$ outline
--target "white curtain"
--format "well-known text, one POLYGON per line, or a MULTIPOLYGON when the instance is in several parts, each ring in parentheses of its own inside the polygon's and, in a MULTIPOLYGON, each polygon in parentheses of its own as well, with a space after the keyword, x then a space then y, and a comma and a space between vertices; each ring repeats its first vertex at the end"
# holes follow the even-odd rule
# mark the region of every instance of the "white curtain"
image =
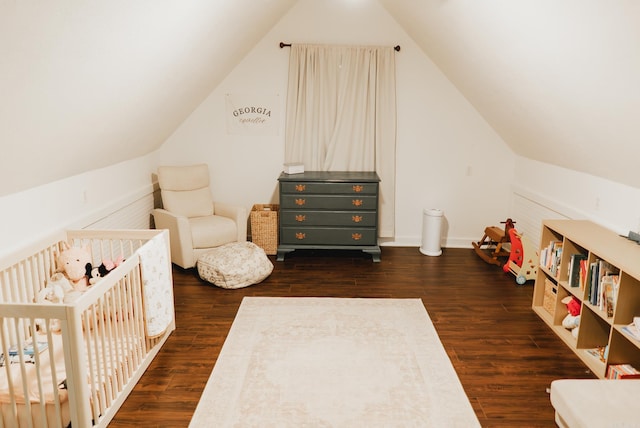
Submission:
POLYGON ((393 47, 359 47, 292 44, 290 53, 285 144, 285 162, 302 162, 308 171, 376 171, 380 177, 379 236, 390 237, 394 236, 395 214, 395 151, 396 129, 395 62, 395 51, 393 47))

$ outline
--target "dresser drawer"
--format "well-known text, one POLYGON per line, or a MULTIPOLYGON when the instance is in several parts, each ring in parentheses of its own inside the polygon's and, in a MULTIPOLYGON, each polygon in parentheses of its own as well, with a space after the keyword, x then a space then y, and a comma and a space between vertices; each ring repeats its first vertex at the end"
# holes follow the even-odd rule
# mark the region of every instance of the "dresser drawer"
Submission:
POLYGON ((341 183, 319 182, 301 182, 285 182, 281 183, 281 189, 282 193, 301 194, 323 194, 327 195, 336 194, 348 194, 353 195, 362 194, 377 195, 378 183, 341 183))
POLYGON ((280 224, 287 226, 295 225, 300 227, 309 226, 334 226, 357 227, 375 227, 377 222, 377 213, 373 211, 332 211, 310 210, 285 210, 280 212, 280 224))
POLYGON ((375 245, 377 244, 376 228, 314 227, 288 227, 286 226, 281 228, 280 244, 303 245, 327 245, 350 246, 375 245))
POLYGON ((376 210, 377 206, 377 197, 374 195, 359 195, 355 196, 339 195, 296 195, 282 194, 280 198, 281 209, 315 209, 338 210, 376 210))

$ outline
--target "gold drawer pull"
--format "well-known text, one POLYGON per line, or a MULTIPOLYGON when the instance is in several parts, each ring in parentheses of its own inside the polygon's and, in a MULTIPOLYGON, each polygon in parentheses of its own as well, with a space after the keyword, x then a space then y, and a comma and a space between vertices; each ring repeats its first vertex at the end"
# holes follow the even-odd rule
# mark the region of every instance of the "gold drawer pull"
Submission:
POLYGON ((295 190, 299 192, 301 192, 305 191, 306 187, 306 185, 302 184, 296 184, 295 186, 295 190))
POLYGON ((303 222, 306 221, 306 215, 296 215, 295 218, 295 220, 299 222, 303 222))
POLYGON ((362 185, 353 185, 353 191, 357 193, 362 192, 364 190, 364 186, 362 185))
POLYGON ((354 199, 353 201, 352 199, 352 204, 357 207, 362 206, 363 202, 363 200, 359 199, 354 199))
POLYGON ((356 241, 360 240, 362 238, 362 234, 358 233, 352 233, 352 239, 356 241))
POLYGON ((306 201, 305 199, 295 199, 295 204, 299 206, 301 206, 305 205, 306 201))
POLYGON ((296 235, 295 233, 296 239, 300 240, 304 240, 306 238, 306 234, 301 232, 297 232, 296 235))
POLYGON ((352 220, 354 223, 358 223, 362 221, 363 217, 358 215, 354 215, 352 216, 352 220))

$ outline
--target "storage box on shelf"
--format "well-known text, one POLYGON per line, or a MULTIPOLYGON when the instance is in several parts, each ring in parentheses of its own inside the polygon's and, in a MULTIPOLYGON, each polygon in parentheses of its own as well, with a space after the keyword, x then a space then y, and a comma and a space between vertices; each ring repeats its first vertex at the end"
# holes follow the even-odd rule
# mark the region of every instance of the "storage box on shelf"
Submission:
POLYGON ((543 307, 551 317, 554 315, 556 304, 558 287, 556 283, 548 279, 545 279, 545 284, 543 302, 543 307))
POLYGON ((540 257, 540 265, 534 287, 532 308, 540 317, 576 354, 599 378, 606 378, 607 366, 627 364, 640 369, 640 342, 625 332, 623 328, 633 322, 634 316, 640 316, 640 246, 597 224, 584 220, 545 220, 542 225, 540 257), (561 323, 568 312, 562 301, 566 296, 575 296, 581 303, 580 325, 576 339, 561 323))

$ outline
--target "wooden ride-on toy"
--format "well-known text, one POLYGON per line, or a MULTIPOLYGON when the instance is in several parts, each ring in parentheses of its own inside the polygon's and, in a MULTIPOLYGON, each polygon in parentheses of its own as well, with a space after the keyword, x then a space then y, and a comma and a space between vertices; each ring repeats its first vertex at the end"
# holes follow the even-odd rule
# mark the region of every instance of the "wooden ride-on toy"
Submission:
POLYGON ((516 283, 523 286, 527 281, 536 279, 537 273, 537 269, 538 253, 528 239, 517 232, 516 228, 511 228, 508 233, 511 244, 511 250, 508 261, 503 265, 503 272, 512 273, 516 278, 516 283))
POLYGON ((483 236, 480 241, 472 242, 473 247, 476 253, 484 260, 488 263, 500 266, 503 264, 499 259, 501 257, 508 257, 511 253, 502 248, 504 244, 509 242, 510 239, 509 230, 514 228, 515 223, 510 217, 507 220, 500 223, 506 225, 502 228, 495 226, 489 226, 485 228, 483 236))

